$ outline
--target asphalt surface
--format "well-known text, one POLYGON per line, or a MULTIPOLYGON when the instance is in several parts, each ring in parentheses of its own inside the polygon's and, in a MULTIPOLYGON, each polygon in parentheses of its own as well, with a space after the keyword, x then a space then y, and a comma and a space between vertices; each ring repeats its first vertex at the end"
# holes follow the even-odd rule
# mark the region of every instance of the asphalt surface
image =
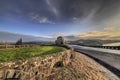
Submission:
POLYGON ((97 48, 87 47, 75 45, 69 45, 69 47, 74 48, 74 50, 82 53, 90 57, 103 66, 109 70, 113 73, 120 78, 120 50, 116 50, 104 49, 97 48))

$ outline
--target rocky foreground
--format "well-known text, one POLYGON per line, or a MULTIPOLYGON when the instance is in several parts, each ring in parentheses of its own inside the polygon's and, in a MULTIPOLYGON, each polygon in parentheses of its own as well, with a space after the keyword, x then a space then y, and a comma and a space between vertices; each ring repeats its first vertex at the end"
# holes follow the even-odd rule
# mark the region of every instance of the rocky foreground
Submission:
POLYGON ((72 50, 69 50, 67 51, 55 54, 51 54, 51 55, 37 57, 25 60, 19 60, 14 62, 4 63, 0 63, 0 79, 9 79, 26 80, 119 80, 112 74, 107 70, 101 66, 91 59, 82 54, 79 53, 72 50))
POLYGON ((100 65, 91 59, 82 54, 75 52, 75 56, 74 59, 72 59, 70 63, 66 66, 55 72, 57 73, 53 75, 49 77, 48 76, 48 80, 50 79, 51 80, 51 79, 56 80, 56 79, 59 80, 63 80, 61 79, 66 80, 119 80, 119 78, 118 78, 110 72, 100 65))

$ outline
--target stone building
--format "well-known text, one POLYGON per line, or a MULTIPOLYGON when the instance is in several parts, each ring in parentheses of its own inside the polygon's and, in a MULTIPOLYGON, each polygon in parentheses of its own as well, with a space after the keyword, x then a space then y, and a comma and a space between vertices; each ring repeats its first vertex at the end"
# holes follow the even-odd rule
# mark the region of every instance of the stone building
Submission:
POLYGON ((56 46, 57 45, 65 45, 66 43, 66 42, 62 36, 60 36, 56 38, 58 39, 55 41, 56 46))

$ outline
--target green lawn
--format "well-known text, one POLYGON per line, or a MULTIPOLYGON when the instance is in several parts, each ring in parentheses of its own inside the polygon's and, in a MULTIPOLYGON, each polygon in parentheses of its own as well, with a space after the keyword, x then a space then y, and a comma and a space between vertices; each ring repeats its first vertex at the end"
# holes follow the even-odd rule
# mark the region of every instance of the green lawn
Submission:
POLYGON ((66 49, 62 47, 52 46, 43 46, 39 47, 35 47, 21 48, 10 49, 0 50, 0 62, 4 62, 13 61, 20 59, 24 59, 33 57, 43 55, 55 53, 63 51, 67 50, 66 49))

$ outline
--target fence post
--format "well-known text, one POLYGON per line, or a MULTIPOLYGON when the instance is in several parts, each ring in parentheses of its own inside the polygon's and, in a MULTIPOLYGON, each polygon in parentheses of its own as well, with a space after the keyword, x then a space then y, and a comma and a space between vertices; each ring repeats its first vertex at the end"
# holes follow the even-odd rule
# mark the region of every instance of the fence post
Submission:
POLYGON ((5 44, 5 48, 7 49, 7 44, 5 44))

